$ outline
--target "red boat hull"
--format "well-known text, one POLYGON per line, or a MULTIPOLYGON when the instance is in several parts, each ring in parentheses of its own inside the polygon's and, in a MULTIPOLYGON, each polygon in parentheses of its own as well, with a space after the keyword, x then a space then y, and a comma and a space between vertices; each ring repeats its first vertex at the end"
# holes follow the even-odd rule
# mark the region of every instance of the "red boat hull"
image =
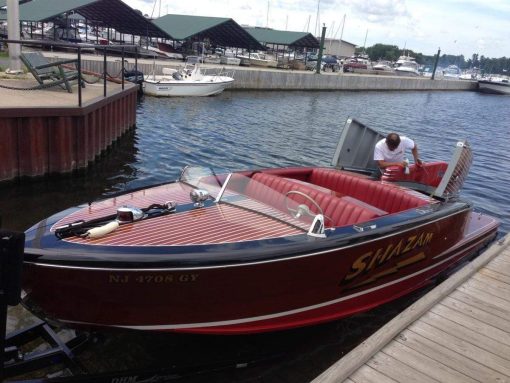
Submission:
POLYGON ((442 272, 453 267, 467 256, 479 250, 495 237, 498 223, 490 217, 476 215, 465 209, 448 216, 419 225, 400 229, 381 237, 362 239, 356 243, 299 255, 259 261, 210 266, 133 269, 110 267, 97 268, 48 264, 33 262, 26 263, 24 275, 28 306, 33 301, 49 317, 74 327, 127 328, 141 330, 220 334, 252 333, 287 329, 329 321, 365 311, 402 296, 429 283, 442 272))

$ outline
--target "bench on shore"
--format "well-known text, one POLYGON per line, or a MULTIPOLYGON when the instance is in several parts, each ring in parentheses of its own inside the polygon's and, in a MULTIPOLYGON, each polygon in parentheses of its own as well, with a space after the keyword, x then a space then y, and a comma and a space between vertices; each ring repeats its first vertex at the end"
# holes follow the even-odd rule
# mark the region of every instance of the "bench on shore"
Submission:
POLYGON ((38 51, 36 52, 27 52, 21 53, 20 58, 27 68, 38 82, 41 86, 46 85, 50 86, 54 85, 58 85, 65 89, 70 93, 72 93, 71 84, 78 82, 78 71, 65 69, 63 65, 70 64, 76 64, 78 60, 75 59, 51 62, 38 51))

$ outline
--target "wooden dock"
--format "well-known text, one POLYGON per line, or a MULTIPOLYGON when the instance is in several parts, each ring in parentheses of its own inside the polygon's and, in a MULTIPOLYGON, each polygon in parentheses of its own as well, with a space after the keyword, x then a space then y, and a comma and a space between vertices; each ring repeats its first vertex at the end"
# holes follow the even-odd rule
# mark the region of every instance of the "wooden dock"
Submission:
MULTIPOLYGON (((134 84, 126 83, 123 90, 120 84, 108 83, 106 98, 102 82, 88 85, 82 91, 83 102, 81 107, 78 106, 77 84, 74 88, 74 92, 70 93, 58 87, 29 91, 0 88, 0 181, 12 180, 21 177, 31 177, 54 173, 68 173, 88 166, 105 151, 125 132, 136 124, 137 88, 134 84)), ((27 88, 37 85, 35 79, 2 80, 3 85, 18 88, 27 88)))
POLYGON ((381 383, 392 382, 499 382, 510 382, 510 233, 495 243, 481 255, 407 309, 345 356, 314 380, 313 383, 342 382, 356 383, 373 382, 381 383))

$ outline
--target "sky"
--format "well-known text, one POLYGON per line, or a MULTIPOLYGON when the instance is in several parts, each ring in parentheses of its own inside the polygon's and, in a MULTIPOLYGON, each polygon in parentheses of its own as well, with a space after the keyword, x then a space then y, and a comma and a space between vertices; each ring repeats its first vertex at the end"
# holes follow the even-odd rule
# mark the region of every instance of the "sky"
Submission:
POLYGON ((428 55, 434 55, 441 48, 441 54, 464 55, 466 59, 471 58, 473 54, 494 58, 510 56, 510 0, 268 0, 204 0, 182 1, 158 0, 122 0, 134 9, 138 9, 149 16, 158 17, 168 13, 201 16, 228 17, 240 24, 292 31, 306 31, 318 35, 316 26, 327 26, 326 37, 340 38, 362 47, 368 47, 378 43, 395 45, 402 49, 406 48, 428 55))

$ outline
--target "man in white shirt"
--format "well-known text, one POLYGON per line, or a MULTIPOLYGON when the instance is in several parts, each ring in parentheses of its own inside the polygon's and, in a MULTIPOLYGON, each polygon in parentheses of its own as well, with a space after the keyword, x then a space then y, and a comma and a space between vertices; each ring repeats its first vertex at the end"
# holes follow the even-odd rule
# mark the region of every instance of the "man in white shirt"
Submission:
POLYGON ((416 165, 421 166, 423 162, 419 159, 418 148, 414 141, 404 136, 400 137, 397 133, 389 133, 386 138, 379 141, 376 145, 374 151, 374 159, 378 164, 378 165, 381 170, 389 166, 396 166, 407 167, 407 163, 404 159, 406 149, 411 149, 414 159, 416 165))

